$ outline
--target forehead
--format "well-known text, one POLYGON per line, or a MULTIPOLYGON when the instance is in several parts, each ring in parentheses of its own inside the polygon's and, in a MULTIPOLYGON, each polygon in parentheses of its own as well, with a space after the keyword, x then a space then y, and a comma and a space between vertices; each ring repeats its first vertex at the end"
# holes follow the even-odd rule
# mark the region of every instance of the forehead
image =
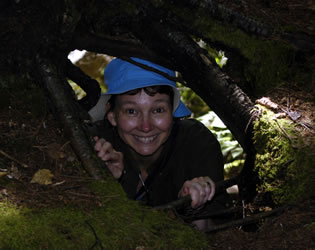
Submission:
POLYGON ((142 89, 142 91, 132 95, 128 94, 124 94, 116 96, 116 103, 119 105, 133 104, 138 105, 152 105, 162 103, 171 104, 171 99, 169 95, 162 93, 157 93, 153 95, 149 95, 144 91, 142 89))

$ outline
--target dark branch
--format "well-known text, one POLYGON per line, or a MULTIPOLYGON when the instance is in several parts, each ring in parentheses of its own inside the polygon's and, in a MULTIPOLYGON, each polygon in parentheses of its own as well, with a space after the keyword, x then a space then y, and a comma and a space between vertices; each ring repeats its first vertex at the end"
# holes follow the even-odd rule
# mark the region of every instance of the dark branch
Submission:
POLYGON ((81 29, 75 33, 69 50, 78 49, 83 49, 94 52, 99 53, 106 54, 117 57, 136 57, 149 60, 163 65, 167 67, 171 67, 169 61, 160 56, 151 50, 148 49, 142 44, 137 41, 133 40, 129 40, 127 41, 120 38, 116 38, 105 36, 100 37, 90 33, 81 29))
POLYGON ((79 101, 79 102, 86 111, 90 110, 97 102, 101 93, 101 90, 99 85, 97 81, 93 79, 88 76, 79 68, 72 64, 70 60, 67 60, 66 65, 66 71, 67 77, 73 81, 77 84, 85 91, 87 95, 79 101))
POLYGON ((255 223, 267 217, 281 213, 285 210, 285 207, 281 207, 279 208, 273 209, 272 211, 264 212, 247 217, 246 218, 237 220, 231 221, 227 223, 219 225, 214 225, 205 231, 207 233, 209 233, 217 231, 226 229, 232 227, 242 226, 255 223))
POLYGON ((90 175, 96 179, 103 179, 107 174, 105 170, 103 162, 96 157, 93 157, 94 153, 91 140, 83 128, 83 124, 85 120, 89 120, 89 117, 86 111, 82 109, 74 99, 74 95, 72 90, 65 78, 62 74, 58 67, 49 60, 49 56, 45 56, 37 55, 36 58, 38 77, 39 84, 42 84, 53 104, 59 116, 70 139, 75 152, 83 164, 83 166, 90 175))
POLYGON ((177 1, 176 6, 183 6, 187 8, 192 9, 199 8, 198 13, 203 12, 207 14, 211 18, 234 25, 236 27, 241 29, 247 33, 262 36, 269 36, 273 33, 273 29, 267 25, 245 16, 220 4, 219 4, 217 0, 203 0, 199 1, 191 0, 184 0, 180 1, 177 1))

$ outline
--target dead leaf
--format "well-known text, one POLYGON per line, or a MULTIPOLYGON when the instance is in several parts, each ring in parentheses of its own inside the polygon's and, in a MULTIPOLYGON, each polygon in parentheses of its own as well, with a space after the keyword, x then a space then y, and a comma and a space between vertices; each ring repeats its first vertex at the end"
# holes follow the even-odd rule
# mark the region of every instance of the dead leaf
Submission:
POLYGON ((52 179, 54 176, 51 172, 50 170, 46 169, 39 169, 34 175, 31 181, 31 183, 37 183, 43 185, 47 185, 52 184, 52 179))
POLYGON ((9 173, 7 172, 0 172, 0 177, 5 176, 9 173))

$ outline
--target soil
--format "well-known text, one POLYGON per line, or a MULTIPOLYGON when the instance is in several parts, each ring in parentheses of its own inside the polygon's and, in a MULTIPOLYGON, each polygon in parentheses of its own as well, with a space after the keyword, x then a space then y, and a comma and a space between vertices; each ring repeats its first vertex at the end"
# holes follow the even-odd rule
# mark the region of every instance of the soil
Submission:
MULTIPOLYGON (((21 99, 11 93, 11 105, 0 108, 0 139, 1 143, 0 154, 0 201, 6 199, 20 206, 25 206, 37 208, 53 206, 60 204, 75 203, 84 209, 88 209, 92 204, 98 204, 98 197, 87 189, 86 185, 91 180, 81 166, 72 149, 68 139, 65 135, 61 125, 48 110, 42 115, 35 115, 29 106, 24 104, 21 99), (36 183, 31 183, 34 175, 39 169, 49 169, 52 175, 51 184, 43 185, 36 183)), ((315 201, 310 200, 293 207, 287 207, 282 213, 262 219, 253 225, 238 227, 232 227, 209 235, 211 249, 315 249, 315 201)), ((268 20, 270 24, 294 25, 310 35, 315 35, 314 20, 311 16, 315 9, 315 3, 310 0, 271 1, 267 0, 243 1, 227 1, 236 10, 259 17, 263 20, 268 20)), ((314 93, 308 93, 283 89, 279 89, 268 95, 273 102, 300 113, 302 118, 297 121, 297 127, 311 146, 314 138, 314 93)), ((244 210, 249 215, 255 212, 270 210, 271 208, 255 203, 245 205, 244 210)), ((239 201, 235 200, 239 207, 239 201)), ((314 87, 314 78, 312 83, 314 87)))

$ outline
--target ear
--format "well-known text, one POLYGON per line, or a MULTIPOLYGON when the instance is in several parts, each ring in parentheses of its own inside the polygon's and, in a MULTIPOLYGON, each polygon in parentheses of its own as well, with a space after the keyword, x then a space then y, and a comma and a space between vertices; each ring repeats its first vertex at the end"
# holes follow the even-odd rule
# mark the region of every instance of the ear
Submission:
POLYGON ((107 118, 109 122, 110 122, 112 126, 117 126, 116 117, 113 111, 109 111, 107 114, 107 118))

